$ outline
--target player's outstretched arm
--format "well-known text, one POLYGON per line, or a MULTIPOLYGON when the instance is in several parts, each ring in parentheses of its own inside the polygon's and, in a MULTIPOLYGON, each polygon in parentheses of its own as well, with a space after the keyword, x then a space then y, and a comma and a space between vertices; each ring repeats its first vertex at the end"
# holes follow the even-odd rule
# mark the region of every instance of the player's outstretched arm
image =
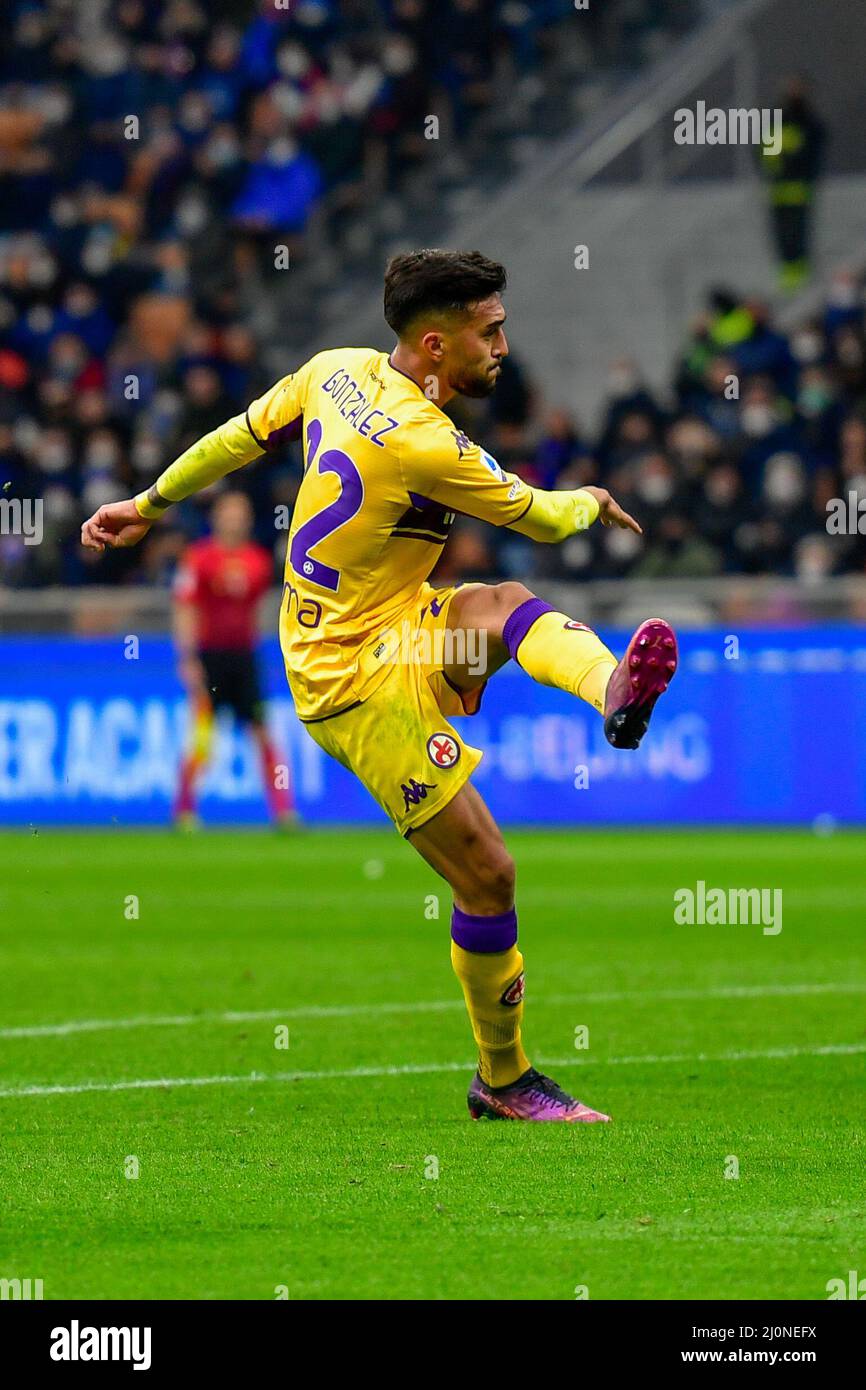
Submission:
POLYGON ((450 509, 526 535, 537 542, 556 543, 588 528, 599 516, 605 525, 627 528, 641 535, 639 523, 619 506, 605 488, 589 486, 570 491, 547 491, 532 487, 517 475, 504 471, 494 459, 431 407, 428 419, 425 415, 404 445, 399 459, 406 490, 437 501, 450 509))
POLYGON ((237 416, 200 439, 174 461, 151 488, 132 499, 103 506, 83 525, 81 535, 82 545, 101 552, 108 546, 115 548, 136 545, 169 506, 205 488, 224 476, 263 454, 262 445, 252 433, 246 417, 237 416))
POLYGON ((587 529, 599 517, 603 525, 629 529, 640 535, 643 531, 638 522, 617 503, 606 489, 592 486, 587 486, 573 491, 548 491, 532 488, 530 505, 523 516, 509 524, 509 528, 517 531, 540 543, 558 543, 576 533, 587 529))
POLYGON ((150 527, 172 504, 183 500, 259 457, 285 438, 297 436, 292 433, 302 420, 305 388, 310 363, 306 363, 298 371, 283 378, 250 405, 245 414, 234 417, 193 444, 164 471, 150 489, 127 501, 110 504, 99 509, 82 527, 82 545, 95 550, 133 545, 139 542, 150 527))

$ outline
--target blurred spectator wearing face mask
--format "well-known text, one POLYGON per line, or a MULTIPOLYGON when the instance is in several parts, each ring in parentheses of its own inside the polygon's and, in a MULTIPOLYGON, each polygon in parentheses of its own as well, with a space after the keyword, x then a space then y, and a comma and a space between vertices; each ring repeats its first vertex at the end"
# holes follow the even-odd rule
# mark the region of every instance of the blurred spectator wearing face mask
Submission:
POLYGON ((761 494, 762 527, 774 537, 772 543, 775 553, 775 567, 788 571, 795 544, 813 528, 814 521, 810 504, 807 473, 802 461, 796 454, 779 453, 769 457, 764 471, 761 494))
POLYGON ((844 422, 840 434, 840 464, 843 477, 849 477, 859 474, 866 474, 866 417, 858 413, 850 415, 844 422))
MULTIPOLYGON (((841 434, 841 461, 838 494, 847 499, 848 493, 853 492, 859 501, 866 497, 866 420, 858 414, 850 416, 845 422, 841 434)), ((841 548, 841 559, 847 569, 856 568, 862 570, 866 567, 866 536, 860 535, 858 530, 857 536, 852 538, 849 546, 841 548)), ((829 498, 824 496, 824 515, 829 498)))
POLYGON ((840 328, 849 328, 862 329, 864 320, 864 290, 862 274, 857 274, 845 268, 840 268, 833 273, 828 291, 824 315, 823 330, 826 338, 830 339, 840 328))
POLYGON ((554 488, 559 477, 577 455, 584 452, 578 435, 577 428, 570 414, 562 408, 553 408, 548 413, 535 455, 535 472, 538 479, 538 485, 547 490, 554 488))
POLYGON ((175 454, 179 454, 204 435, 219 426, 225 418, 225 408, 222 396, 222 387, 219 375, 212 367, 202 365, 190 368, 184 378, 184 410, 173 446, 175 454))
POLYGON ((653 416, 640 408, 628 410, 620 415, 615 426, 605 438, 600 450, 606 472, 611 474, 640 458, 656 444, 656 424, 653 416))
POLYGON ((741 559, 742 530, 752 518, 754 510, 745 493, 739 472, 731 462, 726 461, 713 468, 707 475, 694 514, 698 533, 724 555, 726 569, 735 570, 742 568, 741 559))
POLYGON ((681 508, 684 502, 680 494, 679 481, 675 469, 663 453, 655 452, 644 455, 636 464, 634 471, 634 495, 645 533, 654 534, 666 515, 681 508))
POLYGON ((834 372, 843 390, 849 397, 858 398, 866 396, 866 342, 863 331, 860 327, 851 325, 841 327, 834 333, 831 345, 831 350, 834 372))
POLYGON ((815 584, 832 575, 835 569, 836 558, 827 538, 819 535, 808 535, 797 542, 794 551, 794 572, 796 577, 807 584, 815 584))
POLYGON ((748 382, 743 390, 739 420, 743 444, 740 465, 747 484, 755 493, 760 490, 764 466, 771 455, 784 451, 799 451, 804 445, 789 402, 778 392, 773 382, 767 377, 758 377, 748 382))
POLYGON ((612 362, 608 374, 608 389, 598 450, 600 457, 605 460, 613 448, 623 417, 636 412, 645 416, 651 422, 647 438, 653 437, 661 416, 658 405, 640 377, 636 364, 630 358, 622 358, 612 362))
POLYGON ((668 456, 675 465, 684 484, 693 485, 702 480, 708 468, 719 455, 721 448, 721 438, 704 421, 695 416, 685 416, 669 427, 665 441, 668 456))
POLYGON ((801 430, 815 456, 823 462, 830 462, 835 452, 844 412, 838 397, 836 385, 828 368, 820 365, 803 367, 799 377, 796 400, 797 413, 801 430))
POLYGON ((644 554, 632 571, 636 578, 701 578, 718 574, 722 568, 722 555, 706 540, 698 535, 693 521, 680 512, 673 511, 666 514, 659 526, 655 537, 647 547, 644 554))
POLYGON ((270 141, 260 156, 251 162, 246 178, 232 209, 233 216, 239 226, 253 233, 268 234, 277 231, 299 234, 305 226, 313 205, 321 190, 321 179, 318 167, 312 158, 299 148, 297 141, 288 135, 280 135, 270 141))
POLYGON ((730 357, 716 356, 707 365, 701 390, 690 397, 689 406, 702 416, 713 431, 723 439, 731 439, 740 433, 739 378, 734 361, 730 357))
POLYGON ((804 321, 794 329, 790 342, 792 355, 800 368, 826 361, 828 354, 827 336, 819 319, 813 318, 804 321))

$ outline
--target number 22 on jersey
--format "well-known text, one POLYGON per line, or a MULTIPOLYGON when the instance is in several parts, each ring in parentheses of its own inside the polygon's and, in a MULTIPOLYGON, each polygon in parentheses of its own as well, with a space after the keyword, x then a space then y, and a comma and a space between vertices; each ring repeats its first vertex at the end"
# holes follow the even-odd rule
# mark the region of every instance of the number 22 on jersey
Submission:
POLYGON ((312 420, 307 428, 308 472, 316 467, 319 474, 335 473, 341 482, 339 496, 300 526, 291 541, 290 564, 297 575, 335 594, 339 589, 340 571, 313 557, 309 552, 356 515, 363 504, 364 490, 363 481, 354 462, 344 451, 329 448, 319 454, 322 438, 322 425, 320 420, 312 420))

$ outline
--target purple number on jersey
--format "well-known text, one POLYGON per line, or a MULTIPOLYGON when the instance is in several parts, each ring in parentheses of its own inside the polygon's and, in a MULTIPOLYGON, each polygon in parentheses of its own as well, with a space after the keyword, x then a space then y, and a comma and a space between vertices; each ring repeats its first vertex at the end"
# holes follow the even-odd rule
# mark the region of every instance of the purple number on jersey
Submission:
MULTIPOLYGON (((353 518, 361 508, 364 496, 363 481, 352 459, 342 451, 331 449, 324 452, 318 459, 318 473, 334 472, 339 477, 341 485, 340 495, 301 526, 291 541, 290 560, 293 570, 300 576, 332 592, 337 592, 339 585, 340 571, 310 556, 309 551, 337 529, 353 518)), ((307 429, 308 449, 307 473, 312 468, 322 437, 321 421, 312 420, 307 429)))

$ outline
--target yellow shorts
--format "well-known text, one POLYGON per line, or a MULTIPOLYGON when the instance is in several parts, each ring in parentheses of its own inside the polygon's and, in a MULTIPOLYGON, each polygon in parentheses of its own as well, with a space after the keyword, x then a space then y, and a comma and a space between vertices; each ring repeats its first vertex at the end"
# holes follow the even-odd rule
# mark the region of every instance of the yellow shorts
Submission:
POLYGON ((367 699, 337 715, 305 724, 308 733, 326 752, 354 773, 393 821, 402 835, 409 835, 444 808, 468 780, 482 758, 482 752, 466 744, 445 716, 476 713, 485 687, 464 695, 448 682, 441 667, 449 606, 458 586, 437 589, 426 583, 416 603, 402 614, 398 628, 401 640, 388 675, 367 699))

